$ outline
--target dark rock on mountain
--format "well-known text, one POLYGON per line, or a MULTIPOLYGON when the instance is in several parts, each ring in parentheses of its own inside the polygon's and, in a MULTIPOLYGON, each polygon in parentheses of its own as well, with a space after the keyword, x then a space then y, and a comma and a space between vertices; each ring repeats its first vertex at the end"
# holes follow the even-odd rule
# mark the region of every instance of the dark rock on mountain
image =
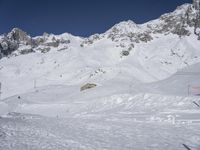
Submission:
MULTIPOLYGON (((106 40, 110 40, 114 43, 116 47, 121 48, 122 51, 126 51, 130 52, 134 47, 135 44, 140 43, 147 43, 154 40, 154 34, 161 34, 165 35, 172 34, 178 35, 180 37, 189 36, 194 33, 200 41, 200 0, 193 0, 193 4, 185 4, 181 6, 177 7, 177 8, 174 12, 168 13, 163 15, 159 18, 141 25, 138 25, 131 20, 122 22, 114 26, 109 30, 102 34, 96 34, 91 36, 87 38, 83 38, 77 43, 80 47, 84 47, 95 44, 97 42, 103 39, 106 40)), ((61 49, 68 47, 71 42, 67 37, 59 37, 52 34, 45 33, 41 36, 36 37, 32 38, 25 32, 18 28, 14 28, 10 33, 0 36, 0 57, 9 55, 14 52, 19 51, 15 55, 31 53, 37 51, 44 53, 49 52, 52 48, 56 48, 61 45, 61 49)), ((68 36, 67 34, 63 36, 68 36)), ((72 37, 76 38, 75 36, 72 37)))

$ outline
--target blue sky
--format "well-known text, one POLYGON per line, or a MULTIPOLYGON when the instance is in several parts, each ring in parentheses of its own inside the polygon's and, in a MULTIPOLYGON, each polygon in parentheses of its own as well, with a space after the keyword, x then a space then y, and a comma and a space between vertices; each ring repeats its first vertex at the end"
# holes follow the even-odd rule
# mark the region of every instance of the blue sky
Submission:
POLYGON ((88 36, 95 33, 101 33, 105 31, 111 27, 115 24, 125 20, 132 20, 137 23, 143 23, 153 19, 157 18, 164 13, 172 11, 178 6, 185 3, 192 3, 192 0, 0 0, 0 34, 5 33, 10 31, 13 27, 18 27, 24 30, 28 33, 33 36, 40 35, 44 32, 59 34, 64 32, 68 32, 77 35, 84 36, 88 36))

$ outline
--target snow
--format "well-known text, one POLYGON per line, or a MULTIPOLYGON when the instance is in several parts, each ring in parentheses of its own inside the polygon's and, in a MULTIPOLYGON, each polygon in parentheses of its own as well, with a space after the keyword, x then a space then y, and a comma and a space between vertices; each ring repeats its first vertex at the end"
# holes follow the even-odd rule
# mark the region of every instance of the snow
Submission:
POLYGON ((2 98, 4 98, 29 91, 34 88, 34 82, 36 82, 36 86, 40 87, 48 85, 54 85, 58 84, 65 85, 77 85, 81 86, 83 83, 90 82, 96 82, 102 84, 110 79, 116 80, 124 78, 123 80, 131 79, 134 82, 152 82, 167 78, 183 67, 194 64, 200 61, 200 50, 199 52, 200 43, 192 36, 179 39, 176 35, 171 35, 163 36, 159 35, 161 38, 156 38, 152 41, 147 43, 140 43, 135 45, 134 52, 131 51, 129 56, 121 58, 120 54, 122 49, 115 47, 115 43, 106 39, 100 40, 93 45, 82 48, 78 45, 72 42, 70 47, 62 51, 58 51, 55 49, 47 53, 32 53, 10 58, 4 58, 0 60, 0 79, 2 83, 2 98))
MULTIPOLYGON (((81 92, 79 85, 60 85, 44 86, 33 90, 27 93, 14 96, 4 99, 1 106, 8 106, 10 110, 8 114, 0 118, 0 149, 10 150, 14 148, 17 150, 34 149, 50 149, 55 150, 70 149, 74 150, 97 149, 120 149, 139 149, 143 150, 156 149, 172 149, 183 150, 185 145, 192 149, 197 150, 200 148, 200 130, 199 126, 200 120, 200 108, 196 106, 193 102, 200 103, 199 97, 186 97, 182 92, 178 97, 169 93, 171 87, 167 85, 161 94, 154 86, 161 86, 163 81, 159 81, 151 84, 152 89, 148 91, 152 93, 142 93, 140 89, 144 89, 144 85, 136 83, 131 86, 122 80, 117 82, 113 79, 106 84, 99 85, 95 88, 81 92)), ((185 80, 175 75, 165 80, 172 80, 177 82, 176 86, 180 86, 181 84, 185 84, 185 80)), ((181 72, 185 71, 190 72, 199 67, 199 64, 193 66, 180 71, 181 72)), ((200 82, 199 78, 194 78, 195 82, 200 82)), ((193 82, 193 78, 186 76, 193 82)), ((144 83, 148 87, 149 83, 144 83)))
MULTIPOLYGON (((171 33, 164 34, 160 33, 149 33, 152 39, 146 42, 142 41, 134 42, 130 40, 129 36, 136 34, 140 34, 145 33, 163 23, 161 19, 158 19, 139 26, 130 20, 118 24, 103 34, 97 34, 87 38, 77 37, 67 33, 59 35, 47 34, 32 39, 44 38, 45 42, 38 46, 34 53, 23 55, 19 54, 22 50, 31 49, 31 45, 22 45, 14 52, 12 56, 0 59, 0 81, 2 85, 0 104, 0 150, 43 150, 41 149, 58 150, 68 149, 75 150, 140 150, 173 149, 180 150, 189 148, 193 150, 200 150, 200 100, 198 96, 188 91, 188 85, 193 86, 200 86, 199 69, 200 71, 200 43, 194 33, 192 27, 187 27, 192 35, 180 37, 171 33), (96 87, 82 91, 79 89, 87 83, 96 84, 96 87), (62 41, 57 47, 47 45, 53 41, 53 39, 62 41), (128 56, 123 56, 122 51, 130 49, 128 56), (44 49, 49 48, 49 52, 42 53, 39 49, 44 49)), ((191 5, 185 4, 172 13, 163 15, 174 15, 179 16, 191 5)))
POLYGON ((0 119, 0 136, 0 148, 9 150, 14 149, 18 150, 33 149, 53 149, 51 150, 71 149, 75 150, 82 149, 110 149, 128 149, 126 150, 135 149, 147 150, 152 149, 175 149, 180 150, 184 149, 183 143, 191 148, 197 150, 199 149, 200 133, 200 129, 198 124, 191 123, 188 121, 196 118, 190 118, 196 116, 199 120, 199 109, 190 103, 196 98, 188 98, 150 94, 139 94, 135 95, 129 94, 114 95, 110 96, 101 95, 94 88, 90 96, 90 92, 82 93, 79 95, 65 93, 64 87, 57 88, 53 87, 49 89, 40 89, 39 92, 22 95, 20 101, 15 97, 5 100, 5 103, 9 103, 11 105, 17 101, 19 102, 14 109, 16 113, 11 113, 1 118, 0 119), (58 93, 56 101, 51 97, 56 95, 52 93, 56 89, 64 94, 58 93), (180 117, 186 120, 186 124, 180 123, 180 117), (175 125, 169 115, 176 117, 175 125), (98 97, 98 96, 103 98, 92 99, 98 97))
POLYGON ((141 31, 142 30, 139 25, 138 25, 132 21, 130 20, 127 21, 123 21, 118 24, 117 24, 107 31, 106 34, 109 34, 111 32, 112 34, 113 30, 117 30, 118 32, 118 34, 124 34, 132 32, 132 33, 136 33, 141 31))
POLYGON ((41 149, 60 150, 64 149, 81 150, 91 150, 95 149, 99 150, 104 149, 114 150, 118 150, 125 149, 123 150, 138 149, 148 150, 163 149, 172 149, 183 150, 184 148, 183 143, 193 149, 198 150, 199 138, 199 129, 196 125, 197 130, 188 126, 175 126, 168 124, 147 123, 143 123, 135 122, 126 118, 121 118, 109 119, 105 120, 103 117, 99 119, 92 118, 71 119, 70 118, 66 119, 56 118, 55 119, 37 116, 24 115, 16 114, 11 114, 9 118, 5 118, 1 119, 0 125, 2 126, 1 131, 6 131, 8 134, 2 134, 0 142, 0 148, 9 150, 14 149, 26 150, 24 149, 41 149), (10 146, 8 141, 12 141, 12 144, 10 146), (3 139, 4 135, 7 138, 3 139))

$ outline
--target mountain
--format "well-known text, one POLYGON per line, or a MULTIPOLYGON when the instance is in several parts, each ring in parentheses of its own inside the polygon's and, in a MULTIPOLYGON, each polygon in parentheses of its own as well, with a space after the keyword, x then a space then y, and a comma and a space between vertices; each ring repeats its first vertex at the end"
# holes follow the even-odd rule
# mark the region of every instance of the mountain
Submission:
POLYGON ((68 33, 57 35, 45 33, 41 36, 32 37, 20 29, 15 28, 9 33, 0 36, 0 99, 0 150, 39 150, 43 149, 58 150, 68 149, 75 150, 131 150, 135 149, 142 150, 149 150, 162 149, 175 150, 190 149, 199 150, 200 136, 200 103, 199 98, 200 72, 200 0, 194 0, 192 4, 185 4, 179 7, 173 12, 165 14, 155 20, 142 24, 137 24, 130 20, 119 23, 104 33, 83 37, 74 36, 68 33))
POLYGON ((20 29, 14 28, 10 33, 0 36, 0 49, 2 58, 0 61, 0 77, 3 87, 3 97, 19 93, 33 88, 33 82, 37 82, 38 86, 53 84, 66 84, 68 85, 77 84, 81 85, 87 82, 96 82, 100 84, 115 78, 121 80, 129 78, 135 82, 155 82, 166 78, 170 76, 180 69, 196 63, 200 62, 200 14, 199 3, 195 0, 193 4, 185 4, 179 7, 173 12, 165 14, 155 20, 142 24, 137 24, 132 21, 125 21, 117 24, 103 34, 96 34, 86 38, 74 36, 68 33, 56 35, 45 33, 42 36, 32 37, 20 29), (15 87, 24 85, 21 90, 15 87))

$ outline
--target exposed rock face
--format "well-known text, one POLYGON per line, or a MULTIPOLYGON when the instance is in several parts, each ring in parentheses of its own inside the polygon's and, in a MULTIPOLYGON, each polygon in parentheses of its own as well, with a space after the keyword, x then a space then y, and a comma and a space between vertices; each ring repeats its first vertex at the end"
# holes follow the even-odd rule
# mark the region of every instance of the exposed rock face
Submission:
MULTIPOLYGON (((127 56, 134 48, 137 43, 147 43, 154 40, 155 34, 161 34, 165 35, 172 34, 178 35, 180 37, 189 36, 194 33, 200 41, 200 0, 193 0, 193 4, 185 4, 177 8, 174 12, 165 14, 159 18, 141 25, 138 25, 131 20, 122 22, 114 26, 106 32, 102 34, 96 34, 91 36, 87 38, 82 38, 73 36, 73 38, 77 38, 82 39, 75 43, 76 44, 83 48, 92 45, 101 40, 108 40, 113 42, 116 47, 120 48, 123 56, 127 56), (190 32, 193 30, 195 32, 190 32)), ((31 53, 36 51, 44 53, 56 48, 60 50, 67 49, 70 47, 71 41, 67 38, 68 34, 61 36, 56 36, 52 34, 45 33, 41 36, 36 37, 32 38, 25 32, 18 28, 14 28, 11 32, 5 35, 0 36, 0 57, 6 56, 16 51, 20 51, 15 55, 31 53)))
MULTIPOLYGON (((0 36, 0 58, 11 54, 14 53, 13 55, 16 56, 21 54, 25 54, 32 53, 36 51, 38 51, 42 53, 45 53, 51 50, 51 48, 56 48, 61 44, 65 44, 65 50, 67 46, 71 41, 67 39, 63 38, 56 38, 58 37, 51 34, 44 33, 43 36, 41 36, 33 38, 31 37, 25 32, 20 29, 16 28, 14 28, 10 33, 6 34, 0 36)), ((62 46, 61 50, 63 48, 62 46)))
POLYGON ((151 21, 147 23, 142 25, 138 25, 132 21, 131 20, 122 22, 118 24, 117 24, 105 33, 100 35, 90 36, 90 37, 85 39, 85 40, 81 45, 81 47, 85 47, 85 45, 91 45, 95 43, 97 41, 106 38, 112 40, 115 44, 116 42, 116 47, 122 48, 122 52, 127 52, 133 49, 134 49, 134 45, 137 43, 147 43, 153 40, 153 36, 156 34, 165 34, 163 35, 174 34, 180 36, 178 37, 190 36, 190 35, 195 33, 197 35, 197 39, 200 39, 200 34, 199 30, 200 26, 200 5, 199 0, 194 0, 194 4, 185 4, 181 6, 178 7, 174 12, 162 15, 159 19, 151 21), (195 32, 190 32, 193 30, 195 32))
POLYGON ((1 56, 6 56, 10 54, 14 51, 18 49, 20 44, 27 45, 32 45, 32 38, 26 34, 27 33, 21 30, 22 29, 14 28, 11 32, 6 35, 3 35, 0 39, 0 50, 1 56))
POLYGON ((30 49, 21 50, 20 53, 20 54, 25 55, 26 54, 36 52, 34 50, 30 48, 30 49))
POLYGON ((193 0, 193 5, 196 11, 196 17, 194 21, 194 25, 195 27, 194 32, 198 37, 199 41, 200 39, 200 30, 199 32, 200 24, 200 0, 193 0))
POLYGON ((193 4, 195 9, 198 10, 200 9, 200 0, 193 0, 193 4))
POLYGON ((128 56, 130 52, 128 51, 122 51, 122 56, 128 56))
POLYGON ((15 41, 19 43, 23 42, 27 45, 31 45, 32 44, 32 40, 30 36, 27 35, 27 33, 18 28, 14 28, 7 36, 11 41, 15 41))
POLYGON ((162 23, 160 28, 156 29, 155 28, 155 32, 160 33, 167 33, 167 34, 171 33, 176 34, 180 36, 189 36, 191 34, 187 27, 193 27, 195 26, 196 16, 196 12, 191 5, 186 4, 186 5, 179 6, 175 12, 167 14, 161 16, 160 19, 163 23, 162 23))
POLYGON ((10 54, 18 48, 19 46, 16 41, 12 41, 7 38, 8 37, 2 37, 4 38, 0 39, 0 51, 1 57, 6 56, 10 54))

